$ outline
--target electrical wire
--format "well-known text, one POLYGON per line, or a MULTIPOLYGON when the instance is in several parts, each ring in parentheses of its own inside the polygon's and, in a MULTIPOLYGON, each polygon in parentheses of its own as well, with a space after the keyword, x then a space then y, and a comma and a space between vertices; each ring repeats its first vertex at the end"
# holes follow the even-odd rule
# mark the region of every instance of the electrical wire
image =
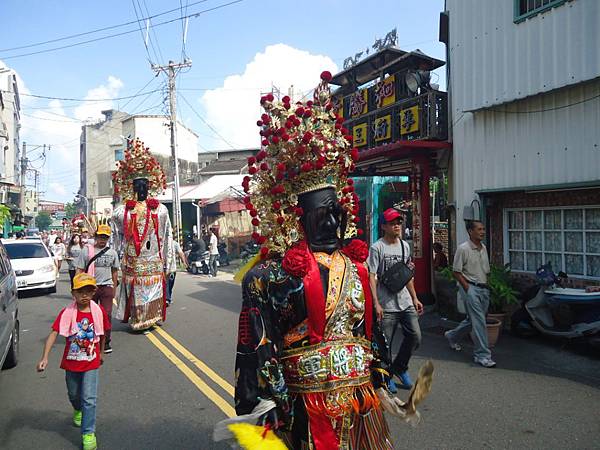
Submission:
MULTIPOLYGON (((45 53, 51 52, 95 42, 112 38, 138 32, 138 28, 135 29, 113 34, 71 44, 38 51, 8 56, 4 56, 0 57, 3 60, 13 59, 45 53)), ((227 7, 239 3, 245 0, 235 0, 204 10, 190 14, 184 17, 179 17, 152 25, 149 27, 153 28, 175 22, 184 18, 196 18, 203 14, 227 7)))
MULTIPOLYGON (((567 108, 581 104, 600 98, 600 93, 591 97, 572 103, 555 107, 543 109, 527 111, 513 111, 503 110, 492 108, 487 108, 481 110, 483 111, 489 111, 508 114, 530 114, 561 110, 567 108)), ((462 111, 465 112, 474 112, 472 111, 462 111)))
MULTIPOLYGON (((70 101, 85 102, 115 101, 120 100, 124 100, 142 96, 148 94, 161 91, 161 89, 154 89, 156 90, 149 91, 128 96, 124 96, 111 98, 91 99, 65 98, 67 97, 57 97, 41 95, 20 93, 19 95, 22 96, 32 97, 36 98, 52 100, 70 101)), ((0 91, 3 92, 9 92, 7 91, 0 91)))
MULTIPOLYGON (((160 62, 164 61, 164 58, 162 53, 157 35, 155 30, 154 27, 150 27, 151 32, 154 37, 154 39, 158 53, 160 59, 158 60, 160 64, 160 62)), ((142 0, 144 5, 144 7, 148 16, 150 15, 147 7, 146 0, 142 0)), ((140 11, 142 11, 140 3, 140 0, 136 0, 138 4, 140 11)), ((152 45, 152 38, 150 41, 152 45)), ((150 24, 151 26, 151 22, 149 18, 150 24)))
MULTIPOLYGON (((83 36, 113 29, 119 28, 137 23, 143 22, 149 19, 153 19, 177 11, 179 7, 147 17, 143 17, 135 21, 131 21, 89 31, 53 39, 21 46, 4 49, 0 49, 0 53, 39 46, 83 36)), ((188 6, 193 6, 210 1, 208 0, 201 0, 192 3, 188 6)), ((186 8, 186 15, 187 13, 187 6, 186 8)))
MULTIPOLYGON (((137 22, 140 32, 141 37, 146 51, 148 61, 151 65, 153 64, 151 56, 148 47, 144 33, 141 26, 141 22, 138 15, 134 0, 132 0, 132 4, 136 16, 137 22)), ((145 19, 148 20, 150 19, 145 19)))

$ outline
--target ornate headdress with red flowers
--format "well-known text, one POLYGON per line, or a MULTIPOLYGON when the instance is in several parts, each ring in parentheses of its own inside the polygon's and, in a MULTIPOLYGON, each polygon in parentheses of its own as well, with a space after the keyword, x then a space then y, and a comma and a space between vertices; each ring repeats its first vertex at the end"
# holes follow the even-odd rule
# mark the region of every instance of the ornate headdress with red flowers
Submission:
POLYGON ((133 180, 140 178, 144 178, 148 180, 148 191, 150 195, 154 196, 163 192, 166 187, 166 177, 159 163, 150 153, 148 147, 145 147, 143 142, 137 139, 128 139, 127 148, 124 155, 124 159, 117 163, 118 167, 117 171, 113 174, 114 193, 125 200, 134 198, 133 185, 133 180))
POLYGON ((331 79, 330 72, 322 72, 321 82, 314 92, 313 101, 293 104, 288 96, 277 102, 272 94, 261 97, 261 104, 265 112, 256 124, 261 128, 262 148, 256 156, 248 158, 249 174, 243 181, 244 190, 251 195, 244 198, 256 230, 252 237, 264 246, 263 253, 271 252, 283 255, 288 248, 304 238, 299 219, 303 212, 298 203, 298 195, 332 186, 336 190, 339 202, 349 215, 345 238, 353 237, 357 232, 358 198, 354 192, 353 181, 347 177, 354 168, 354 163, 358 158, 358 150, 352 147, 352 138, 342 124, 343 120, 335 114, 328 84, 331 79))

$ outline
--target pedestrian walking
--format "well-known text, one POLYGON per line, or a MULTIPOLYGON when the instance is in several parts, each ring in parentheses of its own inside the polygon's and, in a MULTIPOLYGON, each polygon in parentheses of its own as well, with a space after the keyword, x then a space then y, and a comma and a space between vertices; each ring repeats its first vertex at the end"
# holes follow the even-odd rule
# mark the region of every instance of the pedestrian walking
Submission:
MULTIPOLYGON (((94 245, 88 244, 83 248, 75 264, 77 274, 83 273, 87 273, 94 277, 96 281, 97 289, 93 300, 102 305, 109 317, 112 317, 113 300, 115 297, 115 289, 118 285, 118 271, 120 267, 119 259, 116 251, 107 245, 111 235, 111 228, 106 224, 99 225, 95 235, 94 245)), ((105 353, 112 353, 111 333, 109 328, 106 334, 106 343, 104 349, 105 353)))
POLYGON ((467 316, 455 329, 447 331, 445 336, 453 350, 461 351, 460 340, 471 328, 474 344, 474 362, 486 368, 496 367, 496 363, 492 360, 488 342, 486 324, 486 316, 489 305, 490 295, 487 280, 490 268, 486 246, 482 242, 485 236, 485 225, 479 221, 468 221, 466 225, 469 239, 458 247, 453 262, 453 272, 459 286, 459 298, 464 304, 467 316))
POLYGON ((186 257, 179 243, 175 240, 173 240, 173 255, 170 259, 170 263, 168 272, 166 301, 167 307, 171 305, 172 301, 173 301, 172 296, 177 270, 177 266, 178 258, 187 268, 189 264, 186 257))
POLYGON ((73 424, 81 429, 83 450, 94 450, 98 447, 95 433, 96 427, 96 411, 98 384, 98 370, 103 361, 102 353, 105 342, 105 334, 110 328, 111 324, 106 312, 102 307, 94 303, 92 299, 97 290, 96 281, 93 277, 87 274, 80 274, 75 277, 72 291, 73 299, 71 304, 62 309, 52 325, 52 329, 45 343, 42 356, 36 368, 40 372, 47 368, 49 354, 59 334, 67 339, 60 367, 65 370, 65 374, 68 396, 74 410, 72 418, 73 424))
POLYGON ((209 266, 211 273, 211 277, 216 277, 217 273, 218 261, 219 256, 218 245, 218 239, 213 228, 211 228, 209 238, 209 266))
POLYGON ((57 269, 57 273, 56 278, 59 278, 60 271, 62 264, 62 262, 66 255, 66 248, 63 242, 61 237, 56 237, 54 244, 51 247, 51 249, 57 269))
POLYGON ((385 235, 371 246, 367 263, 369 270, 369 279, 378 321, 380 321, 391 352, 393 341, 403 335, 402 341, 399 350, 390 367, 391 375, 389 386, 391 391, 395 392, 397 386, 393 380, 394 374, 400 381, 400 388, 409 390, 413 384, 408 372, 408 364, 413 352, 419 347, 421 340, 421 332, 418 319, 418 315, 423 313, 423 305, 418 299, 412 278, 398 293, 392 292, 380 281, 386 271, 399 262, 410 264, 410 247, 408 243, 401 239, 403 228, 403 217, 400 211, 394 208, 390 208, 385 211, 380 218, 380 225, 385 235))
POLYGON ((73 279, 76 273, 76 262, 79 257, 82 250, 83 246, 80 235, 78 234, 73 234, 67 247, 66 256, 71 285, 71 289, 73 286, 73 279))

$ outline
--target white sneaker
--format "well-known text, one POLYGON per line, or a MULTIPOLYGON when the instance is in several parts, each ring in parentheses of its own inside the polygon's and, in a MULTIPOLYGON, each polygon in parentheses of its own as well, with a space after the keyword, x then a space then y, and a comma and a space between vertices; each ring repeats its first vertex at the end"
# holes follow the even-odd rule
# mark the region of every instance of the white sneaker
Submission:
POLYGON ((496 367, 496 362, 495 362, 490 358, 482 358, 480 359, 475 357, 474 360, 475 363, 480 365, 486 368, 492 368, 496 367))
POLYGON ((449 334, 450 332, 451 331, 446 331, 444 334, 444 336, 447 340, 449 344, 450 348, 456 351, 461 351, 462 349, 461 345, 455 342, 451 339, 449 334))

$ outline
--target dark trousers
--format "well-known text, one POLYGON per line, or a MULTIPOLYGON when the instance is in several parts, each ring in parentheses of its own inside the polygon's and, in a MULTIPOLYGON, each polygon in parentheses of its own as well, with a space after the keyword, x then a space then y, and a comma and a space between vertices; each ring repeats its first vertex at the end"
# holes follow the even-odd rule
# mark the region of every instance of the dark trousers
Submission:
POLYGON ((400 312, 384 312, 382 327, 387 341, 390 353, 390 360, 393 360, 390 370, 395 374, 400 374, 408 369, 408 364, 413 352, 418 348, 421 342, 421 332, 418 319, 418 315, 413 305, 400 312), (392 348, 395 338, 399 338, 399 332, 403 335, 402 342, 395 358, 392 358, 392 348))
POLYGON ((219 255, 210 255, 209 262, 209 267, 212 275, 216 277, 217 273, 217 263, 219 255))
POLYGON ((71 290, 73 287, 73 280, 76 274, 76 270, 74 269, 69 269, 69 273, 71 286, 71 290))
POLYGON ((168 274, 167 280, 167 284, 166 299, 168 304, 172 304, 172 294, 175 282, 176 276, 176 272, 173 272, 168 274))
MULTIPOLYGON (((106 312, 110 322, 112 317, 112 313, 114 293, 114 287, 111 285, 102 285, 97 287, 96 293, 93 299, 95 301, 103 307, 106 312)), ((111 327, 109 327, 105 332, 106 343, 110 343, 111 339, 111 327)))

